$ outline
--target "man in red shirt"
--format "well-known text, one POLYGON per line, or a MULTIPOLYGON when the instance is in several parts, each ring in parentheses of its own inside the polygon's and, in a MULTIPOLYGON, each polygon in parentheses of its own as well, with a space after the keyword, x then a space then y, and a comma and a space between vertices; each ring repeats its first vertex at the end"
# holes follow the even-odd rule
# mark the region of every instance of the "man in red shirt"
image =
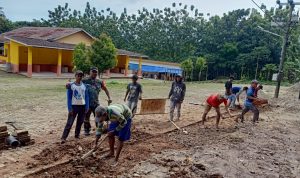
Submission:
POLYGON ((213 107, 214 107, 217 113, 216 127, 218 130, 219 120, 220 122, 220 117, 223 117, 220 111, 220 104, 224 103, 225 107, 225 108, 227 112, 230 116, 230 117, 232 116, 228 108, 227 103, 227 97, 223 95, 217 94, 213 94, 209 96, 206 101, 205 108, 204 112, 202 116, 202 125, 204 125, 205 120, 206 122, 206 117, 208 113, 211 109, 213 107))

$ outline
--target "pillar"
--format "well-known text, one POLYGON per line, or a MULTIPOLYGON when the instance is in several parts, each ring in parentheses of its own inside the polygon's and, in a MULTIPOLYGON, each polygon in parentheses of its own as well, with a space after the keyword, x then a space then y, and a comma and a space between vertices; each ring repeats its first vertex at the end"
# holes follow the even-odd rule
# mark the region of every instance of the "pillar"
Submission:
POLYGON ((27 75, 28 77, 32 77, 32 47, 28 47, 28 56, 27 71, 27 75))
POLYGON ((129 60, 129 56, 126 56, 125 66, 125 70, 124 75, 127 76, 128 76, 128 72, 129 60))
POLYGON ((142 76, 142 57, 140 57, 138 61, 139 61, 138 72, 138 76, 142 76))
POLYGON ((57 76, 61 76, 61 72, 62 58, 62 51, 60 48, 58 51, 58 55, 57 70, 57 76))
POLYGON ((11 49, 10 56, 11 68, 13 73, 19 73, 19 46, 20 46, 19 44, 12 41, 10 41, 10 51, 11 49))

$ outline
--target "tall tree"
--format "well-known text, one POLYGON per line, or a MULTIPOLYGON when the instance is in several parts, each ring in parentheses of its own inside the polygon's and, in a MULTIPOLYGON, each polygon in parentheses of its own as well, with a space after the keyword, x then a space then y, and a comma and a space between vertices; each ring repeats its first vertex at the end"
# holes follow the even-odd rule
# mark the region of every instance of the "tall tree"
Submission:
POLYGON ((200 71, 198 73, 198 79, 200 82, 201 78, 201 75, 203 70, 207 67, 206 60, 204 57, 201 57, 197 58, 195 65, 196 70, 200 71))
POLYGON ((103 33, 103 34, 100 35, 99 39, 96 39, 91 46, 90 54, 89 57, 92 64, 93 65, 97 67, 99 71, 99 74, 104 72, 104 71, 109 69, 115 67, 117 61, 116 56, 116 49, 110 37, 103 33))
POLYGON ((75 48, 73 54, 73 61, 74 69, 76 70, 80 70, 84 72, 86 74, 88 74, 92 65, 90 60, 88 56, 89 54, 89 50, 84 43, 79 43, 75 48))

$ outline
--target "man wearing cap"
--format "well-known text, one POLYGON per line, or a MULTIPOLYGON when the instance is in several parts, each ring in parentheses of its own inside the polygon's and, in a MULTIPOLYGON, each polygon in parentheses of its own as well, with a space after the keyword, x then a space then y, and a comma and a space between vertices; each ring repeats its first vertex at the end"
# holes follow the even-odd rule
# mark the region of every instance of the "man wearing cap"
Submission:
POLYGON ((108 98, 108 103, 110 103, 112 102, 110 96, 110 94, 106 86, 105 82, 100 80, 101 79, 97 79, 98 71, 99 70, 95 67, 91 67, 90 72, 90 74, 88 78, 83 79, 83 81, 82 81, 87 87, 89 95, 90 106, 88 107, 90 108, 85 117, 84 123, 84 127, 85 135, 90 135, 91 126, 90 121, 90 116, 92 112, 95 117, 95 111, 96 107, 100 105, 99 100, 99 94, 102 88, 104 90, 108 98))
POLYGON ((131 110, 134 115, 136 112, 138 101, 142 99, 142 85, 138 83, 137 84, 138 77, 137 75, 133 75, 132 78, 132 83, 130 83, 127 85, 127 89, 124 100, 125 103, 127 98, 127 105, 131 110))
POLYGON ((256 99, 257 100, 259 99, 255 97, 255 91, 257 87, 258 83, 258 81, 257 80, 253 80, 251 83, 251 86, 248 88, 247 93, 247 97, 244 104, 244 108, 241 115, 241 122, 244 122, 244 115, 250 110, 254 113, 253 118, 253 123, 257 122, 259 117, 259 111, 253 103, 256 99))
POLYGON ((104 157, 110 158, 108 157, 114 157, 114 152, 115 136, 117 136, 119 140, 119 143, 117 147, 115 159, 115 162, 117 162, 121 151, 123 146, 124 141, 130 140, 131 132, 132 112, 128 106, 124 104, 112 104, 107 107, 99 106, 96 108, 95 112, 96 116, 95 121, 97 122, 96 137, 95 146, 96 146, 102 134, 107 132, 109 140, 110 153, 104 157), (107 129, 104 128, 104 121, 109 122, 111 122, 110 123, 107 129))
POLYGON ((204 112, 202 116, 202 124, 204 127, 204 122, 206 121, 206 117, 209 112, 213 106, 213 108, 215 108, 217 114, 216 127, 218 129, 219 122, 221 117, 224 118, 221 113, 220 110, 220 106, 223 102, 225 106, 225 108, 230 117, 232 117, 232 116, 228 108, 227 101, 227 96, 219 94, 211 94, 206 100, 205 108, 204 112))
POLYGON ((179 120, 181 113, 181 105, 184 99, 186 90, 186 86, 184 82, 182 80, 182 76, 179 74, 178 73, 175 77, 175 81, 172 84, 168 97, 170 100, 170 116, 169 120, 172 121, 173 121, 174 117, 174 111, 176 107, 177 109, 177 120, 179 120))
POLYGON ((67 92, 67 97, 68 111, 69 111, 67 123, 64 129, 63 134, 61 138, 61 143, 65 143, 73 124, 76 117, 77 115, 77 119, 75 131, 75 138, 79 138, 81 127, 84 121, 85 114, 89 109, 89 94, 86 87, 82 82, 83 72, 81 71, 76 71, 75 76, 76 79, 75 82, 70 83, 67 92))

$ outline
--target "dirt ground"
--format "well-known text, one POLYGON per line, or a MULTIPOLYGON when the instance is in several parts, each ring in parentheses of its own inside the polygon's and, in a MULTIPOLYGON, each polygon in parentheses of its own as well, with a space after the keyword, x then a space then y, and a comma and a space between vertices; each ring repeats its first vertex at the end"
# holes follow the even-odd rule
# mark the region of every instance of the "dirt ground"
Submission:
MULTIPOLYGON (((255 126, 251 122, 251 113, 247 115, 245 123, 236 123, 231 119, 222 120, 218 131, 214 128, 215 118, 207 120, 206 128, 201 128, 197 122, 201 120, 201 114, 204 106, 188 104, 190 103, 202 103, 206 96, 212 93, 223 92, 223 84, 209 83, 188 83, 186 98, 183 105, 181 120, 175 123, 182 127, 186 125, 187 135, 177 130, 168 120, 168 115, 137 115, 134 119, 132 137, 131 141, 126 143, 117 167, 111 167, 112 160, 105 161, 99 157, 107 152, 107 142, 95 154, 84 161, 68 161, 74 158, 80 157, 92 147, 93 135, 88 137, 82 136, 80 140, 75 140, 72 129, 68 142, 64 145, 60 145, 59 141, 66 119, 66 101, 64 85, 66 81, 55 79, 30 79, 0 72, 0 113, 0 124, 9 121, 16 121, 16 126, 29 131, 36 144, 20 148, 1 151, 0 164, 0 177, 136 177, 300 177, 300 130, 299 109, 300 103, 297 99, 299 90, 296 86, 289 88, 281 87, 280 99, 271 99, 274 90, 274 86, 264 86, 264 91, 259 95, 270 100, 270 105, 260 109, 261 113, 259 122, 255 126)), ((165 98, 169 92, 170 83, 152 80, 141 80, 144 91, 144 98, 165 98)), ((113 102, 121 104, 124 96, 127 80, 108 80, 107 85, 111 93, 113 102)), ((101 92, 100 101, 106 99, 105 95, 101 92)), ((211 116, 216 115, 212 111, 211 116)))

